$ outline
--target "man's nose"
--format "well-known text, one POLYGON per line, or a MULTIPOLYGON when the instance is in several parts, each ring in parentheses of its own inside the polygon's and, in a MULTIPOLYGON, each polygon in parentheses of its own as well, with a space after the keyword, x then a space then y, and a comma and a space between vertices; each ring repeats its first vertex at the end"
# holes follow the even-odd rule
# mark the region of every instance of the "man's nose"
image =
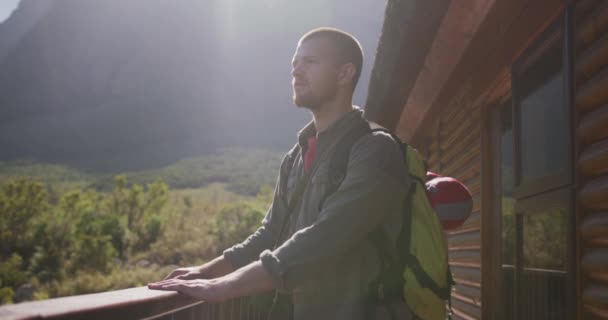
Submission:
POLYGON ((301 67, 297 64, 292 67, 291 75, 294 77, 298 77, 297 76, 301 75, 302 71, 301 72, 301 67))

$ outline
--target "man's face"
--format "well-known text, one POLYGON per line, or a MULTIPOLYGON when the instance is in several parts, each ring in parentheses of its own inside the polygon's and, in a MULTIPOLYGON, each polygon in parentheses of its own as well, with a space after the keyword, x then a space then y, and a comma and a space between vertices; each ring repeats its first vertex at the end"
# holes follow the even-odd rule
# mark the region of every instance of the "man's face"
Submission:
POLYGON ((304 40, 297 48, 292 61, 292 79, 293 99, 295 106, 304 107, 314 110, 321 106, 324 102, 333 99, 336 94, 338 87, 338 79, 339 65, 337 61, 337 54, 336 49, 328 39, 321 37, 304 40))

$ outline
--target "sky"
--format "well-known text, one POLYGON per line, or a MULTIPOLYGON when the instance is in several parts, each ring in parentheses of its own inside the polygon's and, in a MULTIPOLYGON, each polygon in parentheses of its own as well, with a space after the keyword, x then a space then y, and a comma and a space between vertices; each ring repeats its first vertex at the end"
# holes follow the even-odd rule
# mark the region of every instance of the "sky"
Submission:
POLYGON ((17 7, 20 0, 0 0, 0 23, 5 21, 10 15, 16 7, 17 7))

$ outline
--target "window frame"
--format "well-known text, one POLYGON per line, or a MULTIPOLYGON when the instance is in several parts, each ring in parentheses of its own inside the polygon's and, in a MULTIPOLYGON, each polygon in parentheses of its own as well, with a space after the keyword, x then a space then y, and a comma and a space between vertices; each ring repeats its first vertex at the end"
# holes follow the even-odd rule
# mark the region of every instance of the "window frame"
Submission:
MULTIPOLYGON (((550 176, 538 178, 531 182, 522 183, 522 148, 521 123, 520 119, 521 113, 521 100, 520 93, 521 89, 519 85, 518 78, 535 62, 546 52, 552 49, 557 45, 561 45, 562 59, 562 78, 565 108, 571 109, 569 83, 570 74, 568 71, 568 66, 570 62, 567 37, 568 33, 566 29, 565 15, 562 15, 546 30, 540 36, 521 56, 513 65, 511 69, 513 114, 512 116, 514 139, 514 198, 517 200, 535 196, 541 193, 561 188, 573 183, 572 159, 573 145, 572 134, 568 135, 568 141, 565 141, 566 145, 566 154, 570 155, 565 166, 570 170, 567 174, 550 176)), ((567 113, 567 132, 572 133, 572 117, 570 113, 567 113)))
POLYGON ((565 257, 566 284, 565 301, 567 301, 565 318, 569 319, 575 316, 578 306, 576 295, 577 268, 576 257, 576 229, 575 140, 574 80, 573 7, 569 6, 545 31, 541 33, 513 64, 510 69, 510 91, 492 106, 488 119, 492 124, 493 129, 489 132, 494 145, 490 146, 492 157, 493 196, 494 224, 498 229, 493 238, 500 246, 500 250, 491 254, 499 264, 492 266, 492 272, 498 272, 493 279, 499 288, 498 297, 493 300, 502 309, 504 298, 503 270, 503 244, 502 234, 503 228, 502 195, 502 158, 500 141, 502 119, 504 115, 502 109, 507 102, 511 102, 511 116, 513 135, 513 163, 514 187, 513 191, 515 223, 514 256, 515 271, 513 293, 513 317, 518 320, 522 315, 522 298, 520 282, 523 269, 524 217, 542 212, 547 209, 547 204, 554 204, 566 208, 566 236, 563 240, 566 248, 565 257), (522 184, 521 129, 521 100, 519 96, 518 77, 548 50, 552 49, 554 45, 560 45, 562 54, 563 100, 565 104, 567 121, 567 133, 566 150, 568 157, 566 166, 567 173, 540 178, 522 184))

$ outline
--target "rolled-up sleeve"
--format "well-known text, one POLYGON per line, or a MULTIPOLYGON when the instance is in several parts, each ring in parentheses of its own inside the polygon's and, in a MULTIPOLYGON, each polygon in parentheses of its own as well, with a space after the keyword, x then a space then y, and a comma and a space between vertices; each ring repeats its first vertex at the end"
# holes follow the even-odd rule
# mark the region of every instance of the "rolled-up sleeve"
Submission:
POLYGON ((316 222, 308 227, 300 230, 274 251, 266 250, 261 253, 260 259, 266 271, 270 274, 276 288, 283 290, 290 290, 315 276, 314 272, 327 263, 331 263, 331 257, 338 256, 367 240, 367 235, 385 220, 389 214, 400 214, 403 209, 403 201, 410 184, 406 166, 403 162, 403 157, 397 143, 386 133, 375 133, 364 137, 353 146, 349 159, 346 176, 336 192, 327 198, 316 222))
POLYGON ((266 214, 261 226, 252 234, 242 242, 231 247, 223 251, 223 257, 228 262, 236 269, 240 268, 258 259, 261 252, 274 246, 278 235, 279 225, 285 217, 286 205, 283 195, 283 191, 280 190, 282 184, 281 179, 285 178, 287 168, 285 168, 287 156, 282 161, 279 177, 276 184, 273 200, 271 205, 266 214))

